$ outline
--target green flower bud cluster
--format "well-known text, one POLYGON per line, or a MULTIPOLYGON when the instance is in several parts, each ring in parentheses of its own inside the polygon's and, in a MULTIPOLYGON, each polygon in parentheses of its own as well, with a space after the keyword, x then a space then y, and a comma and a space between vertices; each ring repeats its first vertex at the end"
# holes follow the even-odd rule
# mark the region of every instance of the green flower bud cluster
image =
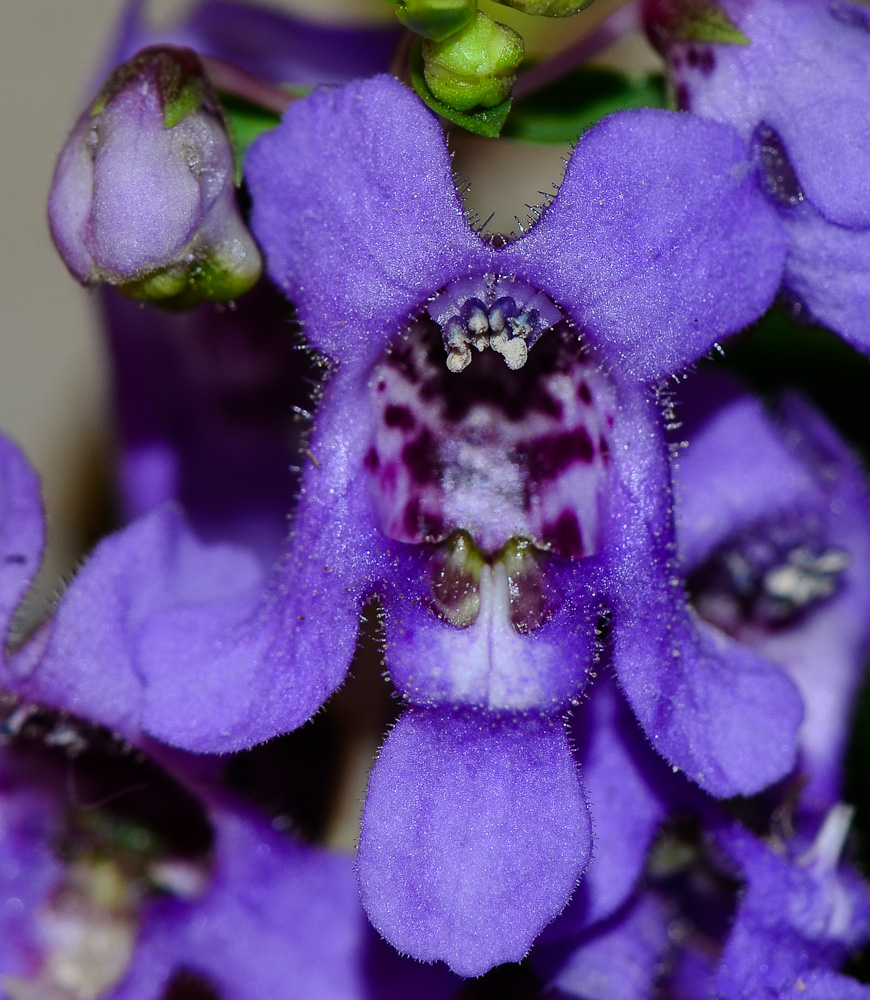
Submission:
POLYGON ((459 111, 467 111, 478 106, 487 108, 496 106, 509 98, 524 52, 523 39, 512 29, 494 20, 479 10, 474 10, 472 18, 464 27, 441 40, 427 38, 423 44, 424 75, 426 83, 434 95, 445 104, 459 111))

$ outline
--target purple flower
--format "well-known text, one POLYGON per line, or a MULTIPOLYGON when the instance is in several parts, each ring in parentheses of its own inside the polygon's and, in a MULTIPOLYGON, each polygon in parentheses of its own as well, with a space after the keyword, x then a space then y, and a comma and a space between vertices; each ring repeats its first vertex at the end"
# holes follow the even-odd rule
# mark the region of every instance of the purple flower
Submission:
POLYGON ((814 318, 866 353, 870 350, 870 290, 870 143, 866 123, 870 108, 870 95, 866 83, 870 65, 870 17, 864 5, 843 0, 716 0, 721 8, 749 40, 749 44, 711 44, 681 41, 668 36, 675 5, 666 0, 647 0, 647 28, 668 59, 681 108, 736 127, 758 164, 762 186, 787 230, 789 246, 783 282, 784 290, 814 318))
MULTIPOLYGON (((0 968, 3 974, 2 995, 10 1000, 57 1000, 74 995, 115 1000, 162 1000, 173 987, 192 980, 226 1000, 278 997, 288 982, 303 1000, 393 1000, 412 995, 428 1000, 447 1000, 462 984, 443 969, 430 969, 400 957, 374 933, 360 904, 351 859, 298 841, 274 829, 251 809, 208 788, 200 802, 162 776, 159 795, 151 791, 157 780, 151 770, 131 788, 129 772, 113 773, 110 759, 92 750, 72 763, 34 742, 21 739, 0 749, 0 887, 4 904, 0 916, 0 968), (76 774, 76 795, 85 805, 70 801, 69 770, 76 774), (115 814, 102 803, 124 802, 126 812, 115 814), (136 815, 148 803, 153 812, 136 815)), ((197 762, 179 754, 171 756, 171 771, 194 788, 197 762)))
MULTIPOLYGON (((789 770, 800 703, 784 676, 735 649, 724 657, 699 637, 670 578, 667 467, 650 383, 679 368, 765 307, 778 276, 779 232, 742 166, 735 136, 689 119, 647 112, 612 119, 580 142, 559 195, 530 234, 497 249, 476 235, 464 220, 439 129, 417 100, 394 81, 384 78, 308 98, 251 150, 248 166, 256 227, 273 277, 295 303, 310 342, 337 364, 318 411, 288 562, 284 596, 271 596, 256 618, 261 630, 221 634, 218 671, 227 680, 254 656, 279 685, 294 680, 298 724, 341 682, 352 652, 360 608, 375 594, 386 611, 386 658, 392 680, 412 705, 389 736, 371 777, 361 835, 359 867, 363 899, 376 927, 401 949, 471 975, 524 954, 536 932, 561 908, 588 859, 588 818, 559 715, 587 682, 599 612, 612 610, 619 680, 661 751, 718 794, 755 790, 789 770), (769 699, 783 705, 778 737, 734 754, 727 721, 714 735, 702 720, 712 709, 740 726, 769 699), (708 153, 692 158, 694 130, 719 148, 731 166, 717 172, 708 153)), ((215 741, 174 724, 162 737, 216 747, 215 741)), ((172 624, 188 636, 206 623, 181 615, 172 624)))
POLYGON ((840 798, 844 755, 851 706, 862 678, 870 636, 870 501, 862 470, 834 430, 809 404, 793 394, 784 397, 773 414, 766 413, 761 403, 727 380, 708 377, 690 383, 677 412, 685 422, 678 433, 689 441, 675 472, 680 560, 696 610, 707 623, 781 666, 798 685, 806 711, 799 737, 802 789, 798 807, 816 816, 824 815, 840 798))

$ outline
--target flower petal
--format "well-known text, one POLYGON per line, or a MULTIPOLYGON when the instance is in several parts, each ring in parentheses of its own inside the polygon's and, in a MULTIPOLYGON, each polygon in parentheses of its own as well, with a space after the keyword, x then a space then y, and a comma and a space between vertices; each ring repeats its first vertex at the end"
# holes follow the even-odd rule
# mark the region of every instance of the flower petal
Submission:
MULTIPOLYGON (((223 545, 205 546, 189 533, 176 509, 164 508, 101 542, 65 594, 52 625, 45 651, 40 657, 25 656, 10 663, 9 685, 28 698, 83 716, 135 739, 139 732, 144 694, 150 681, 139 660, 140 633, 149 616, 166 607, 204 605, 215 618, 229 614, 257 594, 262 574, 257 560, 246 550, 223 545)), ((165 704, 164 729, 185 728, 191 715, 226 715, 226 701, 233 699, 232 694, 215 697, 215 705, 196 698, 193 702, 165 704)), ((202 660, 197 660, 198 680, 197 691, 203 691, 202 660)))
POLYGON ((847 2, 820 3, 815 0, 767 0, 763 3, 723 0, 722 6, 751 41, 749 45, 715 45, 709 59, 687 59, 684 46, 675 46, 673 54, 681 55, 678 79, 689 95, 689 107, 694 113, 733 125, 748 143, 761 120, 781 136, 788 158, 807 197, 830 221, 845 226, 866 227, 870 222, 870 139, 866 125, 870 104, 866 83, 870 65, 870 24, 861 5, 847 2))
POLYGON ((424 303, 439 287, 471 270, 485 272, 495 252, 470 230, 452 180, 450 161, 437 121, 416 96, 393 78, 382 76, 334 90, 321 90, 290 106, 281 125, 255 142, 247 157, 246 174, 253 198, 252 227, 267 256, 270 275, 298 307, 301 320, 314 345, 334 359, 375 359, 396 332, 395 324, 424 303))
POLYGON ((688 609, 678 577, 669 571, 667 558, 660 550, 663 540, 653 541, 634 513, 626 509, 624 523, 626 542, 617 583, 610 583, 614 597, 614 664, 619 682, 655 749, 708 792, 720 797, 753 794, 787 774, 795 764, 798 731, 803 715, 802 700, 793 684, 780 669, 705 625, 688 609))
POLYGON ((631 895, 642 873, 648 849, 656 830, 668 812, 670 774, 661 759, 652 752, 614 681, 607 676, 596 679, 587 699, 573 714, 571 726, 576 758, 582 762, 585 786, 594 818, 594 845, 592 861, 568 907, 543 933, 548 940, 575 935, 612 915, 631 895))
POLYGON ((549 988, 557 990, 559 994, 589 1000, 635 1000, 654 995, 654 985, 668 948, 671 917, 664 902, 650 892, 639 896, 610 919, 595 927, 569 945, 550 946, 533 951, 533 965, 545 979, 549 988))
POLYGON ((392 679, 401 693, 420 705, 467 705, 490 711, 539 711, 555 714, 583 689, 593 660, 599 600, 585 589, 582 572, 568 560, 549 560, 541 573, 555 607, 551 617, 528 634, 519 633, 509 618, 507 579, 500 584, 496 575, 486 570, 481 588, 481 608, 473 624, 463 629, 441 620, 434 611, 429 586, 430 569, 426 564, 427 555, 407 552, 396 557, 396 572, 381 600, 386 611, 386 661, 392 679))
POLYGON ((363 902, 376 928, 398 949, 424 961, 443 959, 460 975, 477 976, 500 962, 521 960, 540 931, 564 905, 589 859, 590 825, 585 799, 562 723, 533 716, 510 716, 409 708, 390 734, 371 775, 360 840, 359 873, 363 902))
POLYGON ((735 332, 759 316, 770 303, 780 282, 786 241, 775 212, 758 191, 740 138, 729 128, 688 116, 647 109, 611 115, 579 140, 558 195, 531 232, 502 252, 502 268, 512 268, 566 306, 575 321, 586 331, 597 353, 624 376, 653 381, 678 371, 707 351, 717 340, 735 332))
POLYGON ((789 236, 789 249, 783 285, 816 320, 839 334, 848 342, 866 354, 870 348, 870 229, 853 230, 830 223, 808 203, 779 212, 789 236))

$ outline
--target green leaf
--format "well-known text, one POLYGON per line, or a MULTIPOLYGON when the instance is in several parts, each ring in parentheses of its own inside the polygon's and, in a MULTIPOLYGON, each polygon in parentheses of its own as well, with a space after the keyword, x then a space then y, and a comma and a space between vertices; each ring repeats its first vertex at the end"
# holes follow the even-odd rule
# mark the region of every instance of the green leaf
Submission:
POLYGON ((584 67, 546 88, 515 102, 503 131, 504 136, 539 143, 562 143, 575 141, 579 135, 609 113, 629 108, 646 107, 667 107, 667 90, 664 76, 660 74, 626 74, 604 68, 584 67))
POLYGON ((233 149, 236 166, 237 184, 240 180, 241 168, 248 149, 258 136, 275 128, 280 123, 280 116, 274 112, 248 102, 236 96, 221 93, 219 98, 233 149))
POLYGON ((418 40, 411 46, 410 61, 410 73, 412 85, 415 91, 431 110, 464 129, 475 134, 490 138, 498 138, 511 107, 510 98, 493 107, 463 112, 451 108, 434 96, 426 83, 423 72, 422 41, 418 40))

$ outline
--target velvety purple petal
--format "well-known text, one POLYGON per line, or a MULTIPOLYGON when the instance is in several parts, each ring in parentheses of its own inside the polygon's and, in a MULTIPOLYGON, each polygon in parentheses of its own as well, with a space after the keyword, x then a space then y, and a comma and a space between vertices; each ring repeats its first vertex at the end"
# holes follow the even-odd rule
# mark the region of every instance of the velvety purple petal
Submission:
POLYGON ((795 763, 797 731, 804 713, 800 695, 783 671, 704 624, 687 607, 680 579, 668 566, 662 538, 654 542, 633 511, 626 507, 623 525, 625 543, 621 562, 611 569, 613 576, 608 585, 614 609, 614 664, 620 684, 654 748, 704 789, 719 797, 755 793, 788 773, 795 763))
POLYGON ((707 351, 715 341, 741 329, 765 310, 780 284, 786 241, 775 212, 757 190, 743 145, 731 129, 687 116, 652 110, 637 110, 611 116, 579 139, 558 195, 531 232, 501 254, 502 268, 516 271, 561 302, 589 337, 597 352, 624 376, 653 381, 681 369, 707 351))
MULTIPOLYGON (((23 657, 10 663, 9 683, 16 691, 38 702, 72 712, 116 730, 133 739, 137 735, 150 680, 138 656, 141 633, 150 616, 165 607, 204 607, 213 618, 233 617, 258 594, 262 574, 256 559, 247 550, 225 546, 205 546, 190 534, 176 510, 167 507, 101 542, 66 592, 56 614, 44 654, 40 658, 23 657)), ((164 729, 183 728, 204 717, 218 723, 240 711, 235 691, 221 691, 206 685, 209 675, 201 660, 195 662, 197 677, 188 681, 198 693, 190 701, 165 704, 164 729)))
POLYGON ((298 478, 289 467, 299 460, 300 428, 293 406, 305 408, 311 394, 312 366, 297 345, 287 322, 287 303, 265 282, 228 310, 219 310, 209 303, 179 314, 148 308, 110 290, 103 297, 113 374, 123 512, 128 521, 143 515, 168 500, 179 500, 196 532, 205 539, 242 543, 254 549, 269 568, 279 555, 288 531, 288 516, 295 506, 298 478))
MULTIPOLYGON (((776 992, 776 1000, 868 1000, 870 996, 870 986, 858 982, 836 972, 822 970, 802 974, 792 987, 776 992)), ((767 1000, 770 996, 769 990, 762 993, 749 995, 746 1000, 767 1000)))
POLYGON ((26 593, 39 567, 45 543, 45 525, 38 478, 19 449, 7 438, 0 434, 0 664, 8 638, 9 627, 20 602, 26 593))
POLYGON ((753 990, 791 988, 804 971, 838 968, 850 953, 870 937, 870 891, 854 870, 838 861, 844 834, 842 816, 833 812, 812 847, 795 858, 785 857, 741 828, 734 827, 718 836, 719 842, 740 867, 748 884, 715 977, 716 992, 726 997, 741 997, 753 990))
POLYGON ((297 306, 303 327, 315 346, 341 361, 377 357, 397 330, 395 326, 449 281, 473 271, 492 271, 493 250, 470 230, 453 183, 450 160, 438 122, 415 95, 393 78, 382 76, 334 90, 321 90, 289 107, 279 128, 259 138, 248 154, 246 173, 254 204, 251 224, 268 260, 269 274, 297 306))
POLYGON ((481 607, 473 624, 462 629, 440 619, 431 604, 429 553, 421 554, 403 546, 381 598, 386 614, 386 662, 395 686, 412 701, 430 705, 467 705, 492 711, 539 711, 551 714, 561 711, 584 686, 595 655, 594 638, 600 600, 586 588, 582 570, 568 560, 550 560, 541 572, 552 610, 547 622, 527 634, 520 633, 510 620, 508 581, 485 569, 480 587, 481 607))
POLYGON ((654 983, 663 966, 668 949, 671 916, 663 901, 651 893, 644 893, 602 924, 596 926, 570 944, 537 948, 532 953, 533 964, 550 989, 557 989, 560 995, 588 1000, 645 1000, 655 994, 654 983))
POLYGON ((287 554, 264 585, 263 593, 234 619, 215 616, 210 609, 171 608, 149 621, 140 652, 143 672, 149 677, 148 729, 157 737, 190 749, 222 752, 241 748, 303 724, 342 682, 353 655, 361 612, 373 584, 389 565, 385 538, 375 529, 362 462, 370 438, 366 409, 356 410, 353 422, 337 402, 356 391, 353 374, 342 370, 327 385, 309 447, 313 464, 308 470, 287 554), (187 704, 205 682, 200 663, 209 663, 208 683, 225 707, 217 714, 190 717, 186 724, 172 714, 172 704, 187 704))
POLYGON ((605 676, 597 678, 583 703, 573 713, 571 727, 576 759, 582 763, 584 781, 594 820, 593 855, 591 863, 569 905, 543 933, 547 940, 576 935, 613 914, 632 894, 642 873, 648 849, 656 830, 667 814, 670 795, 671 776, 664 762, 650 748, 613 680, 605 676))
POLYGON ((129 3, 123 24, 117 35, 113 54, 116 63, 127 61, 139 48, 160 43, 190 47, 201 54, 225 60, 272 82, 301 84, 338 83, 384 71, 388 68, 398 36, 397 26, 375 27, 328 25, 278 12, 267 7, 216 0, 206 0, 195 5, 186 18, 177 24, 153 29, 143 21, 143 3, 129 3))
POLYGON ((684 572, 691 577, 721 547, 733 544, 738 554, 741 535, 774 539, 792 525, 811 525, 815 534, 792 539, 792 545, 809 544, 844 553, 849 563, 838 577, 835 592, 789 624, 764 629, 748 621, 738 639, 784 668, 799 686, 807 712, 799 735, 805 781, 800 808, 825 811, 839 799, 842 761, 850 705, 862 674, 870 614, 870 502, 861 469, 833 429, 806 403, 793 396, 782 403, 776 423, 759 402, 730 381, 706 377, 688 385, 679 410, 688 444, 675 474, 678 498, 677 535, 684 572))
POLYGON ((833 330, 858 349, 867 354, 870 348, 870 229, 851 229, 830 223, 811 205, 807 203, 780 211, 780 215, 789 235, 789 248, 784 277, 784 287, 810 312, 810 317, 833 330))
POLYGON ((106 1000, 157 1000, 173 977, 184 970, 205 980, 223 1000, 244 1000, 285 996, 289 985, 300 1000, 385 1000, 413 995, 429 1000, 449 997, 458 989, 458 981, 441 969, 426 969, 395 954, 373 935, 360 905, 350 858, 301 844, 271 829, 264 820, 225 808, 215 814, 216 841, 212 875, 204 896, 189 903, 167 901, 148 912, 129 976, 106 1000))
POLYGON ((676 78, 688 94, 688 105, 694 113, 733 125, 748 143, 760 121, 776 131, 783 141, 785 152, 809 201, 831 221, 845 226, 866 227, 870 222, 870 140, 866 126, 870 100, 866 82, 870 66, 870 39, 865 12, 859 4, 846 2, 821 3, 816 0, 767 0, 750 4, 740 0, 723 0, 722 6, 751 41, 750 45, 713 45, 708 58, 687 59, 689 47, 675 46, 670 56, 681 59, 676 78))
POLYGON ((521 960, 540 931, 564 905, 589 859, 590 827, 584 794, 561 721, 535 717, 410 708, 391 731, 372 772, 363 818, 358 861, 362 900, 375 927, 399 950, 426 961, 442 959, 461 975, 477 976, 498 963, 521 960))

